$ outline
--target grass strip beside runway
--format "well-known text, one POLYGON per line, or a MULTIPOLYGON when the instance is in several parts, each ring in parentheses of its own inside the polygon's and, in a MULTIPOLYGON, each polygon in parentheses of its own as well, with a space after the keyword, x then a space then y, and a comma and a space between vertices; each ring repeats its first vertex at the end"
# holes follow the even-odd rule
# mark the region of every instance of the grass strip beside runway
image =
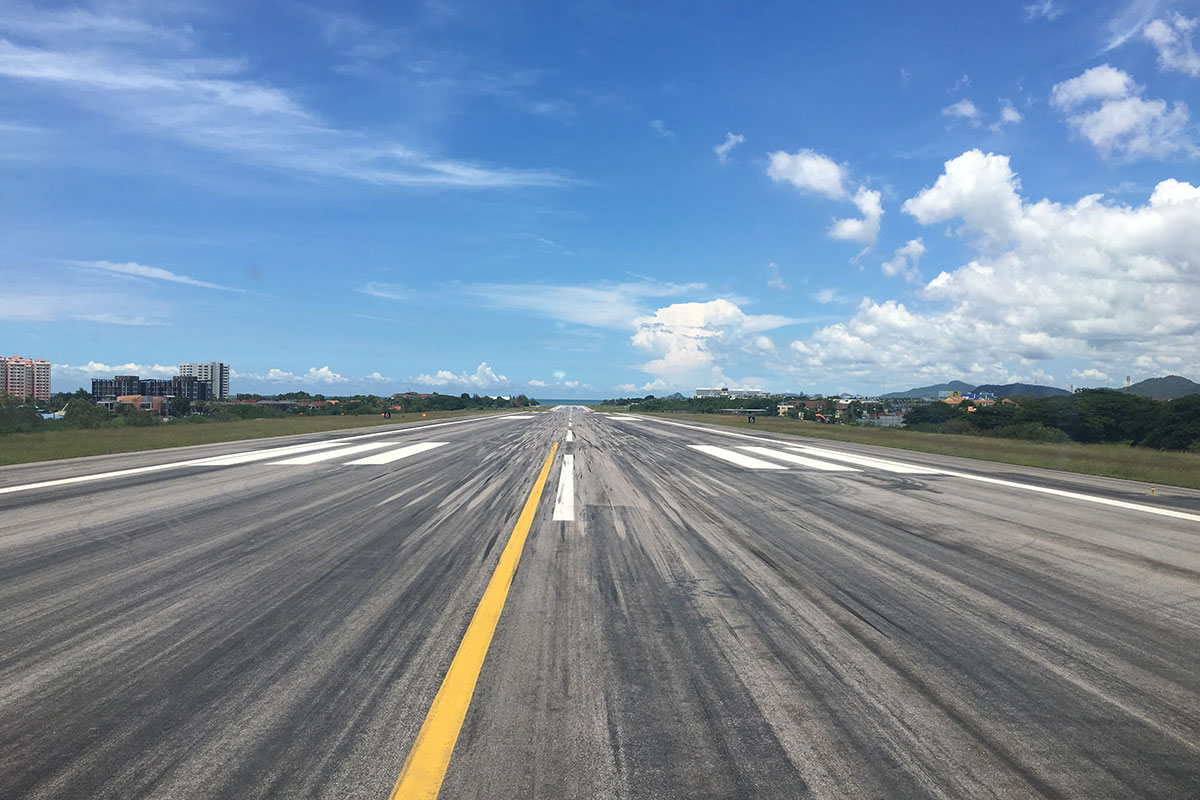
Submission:
POLYGON ((389 420, 377 415, 347 416, 302 416, 214 422, 203 424, 174 424, 169 422, 150 428, 131 427, 87 429, 68 428, 27 433, 0 435, 0 466, 88 456, 142 451, 291 435, 347 430, 384 425, 500 413, 491 411, 465 410, 402 414, 394 414, 389 420))
POLYGON ((1200 489, 1200 454, 1159 450, 1114 444, 1046 443, 977 436, 931 433, 863 426, 829 425, 778 417, 758 417, 755 425, 748 424, 745 418, 714 414, 651 413, 645 415, 680 421, 711 423, 749 432, 784 434, 873 445, 934 454, 954 456, 1172 486, 1200 489))

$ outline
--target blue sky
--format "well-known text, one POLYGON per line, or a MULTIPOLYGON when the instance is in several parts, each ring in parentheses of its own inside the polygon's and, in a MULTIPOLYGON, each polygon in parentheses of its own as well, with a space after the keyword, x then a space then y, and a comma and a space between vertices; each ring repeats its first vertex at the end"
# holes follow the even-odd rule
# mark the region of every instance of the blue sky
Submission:
POLYGON ((1200 379, 1200 60, 1196 2, 877 3, 345 3, 341 4, 121 2, 73 5, 0 3, 0 349, 53 361, 56 391, 116 372, 171 374, 179 361, 222 360, 233 365, 233 391, 395 392, 409 389, 579 398, 666 392, 720 384, 802 392, 878 392, 952 379, 1100 386, 1175 372, 1200 379))

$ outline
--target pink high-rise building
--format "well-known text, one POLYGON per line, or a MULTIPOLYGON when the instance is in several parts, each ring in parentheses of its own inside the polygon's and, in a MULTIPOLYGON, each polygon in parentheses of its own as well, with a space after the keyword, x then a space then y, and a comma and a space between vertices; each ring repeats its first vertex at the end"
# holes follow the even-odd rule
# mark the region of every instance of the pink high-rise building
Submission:
POLYGON ((8 357, 0 357, 0 395, 10 395, 24 400, 30 398, 48 400, 51 392, 50 383, 51 365, 49 361, 42 359, 32 359, 18 356, 8 357))

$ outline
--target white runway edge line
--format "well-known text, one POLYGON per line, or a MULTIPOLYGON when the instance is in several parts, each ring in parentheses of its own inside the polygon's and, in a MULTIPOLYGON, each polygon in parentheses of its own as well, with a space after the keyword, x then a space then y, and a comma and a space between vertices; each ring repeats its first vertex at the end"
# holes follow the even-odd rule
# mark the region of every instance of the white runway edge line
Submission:
POLYGON ((531 420, 532 414, 506 414, 475 417, 468 419, 428 424, 405 429, 378 432, 322 442, 314 442, 247 452, 167 463, 51 480, 0 488, 0 495, 121 477, 193 466, 227 466, 268 459, 299 452, 342 445, 363 439, 389 435, 403 435, 438 427, 490 421, 520 419, 531 420))
MULTIPOLYGON (((1200 514, 1184 512, 1173 509, 1150 506, 1064 490, 1055 489, 966 473, 938 469, 937 474, 1055 496, 1162 516, 1196 522, 1200 522, 1200 514)), ((795 445, 752 435, 714 429, 654 418, 640 418, 644 421, 649 421, 722 435, 787 446, 795 445)))
POLYGON ((747 451, 786 462, 825 471, 852 472, 861 472, 858 468, 821 461, 792 453, 755 446, 739 446, 739 449, 747 451))
POLYGON ((425 442, 411 445, 347 462, 348 465, 378 465, 387 464, 447 445, 449 442, 425 442))
POLYGON ((688 445, 693 449, 740 466, 753 469, 788 469, 782 465, 755 458, 724 448, 708 445, 688 445))
POLYGON ((560 476, 552 519, 556 521, 574 521, 575 517, 574 488, 574 456, 569 454, 564 456, 560 472, 560 476))

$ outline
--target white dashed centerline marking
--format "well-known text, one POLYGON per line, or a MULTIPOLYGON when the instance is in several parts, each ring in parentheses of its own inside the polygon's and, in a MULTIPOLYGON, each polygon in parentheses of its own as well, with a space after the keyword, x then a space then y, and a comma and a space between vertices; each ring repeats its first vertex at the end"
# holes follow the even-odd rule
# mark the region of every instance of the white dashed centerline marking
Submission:
POLYGON ((556 521, 574 521, 575 517, 574 488, 574 456, 567 454, 563 458, 558 488, 552 519, 556 521))
POLYGON ((573 431, 568 430, 566 437, 566 442, 570 443, 574 441, 573 431))
POLYGON ((380 465, 387 464, 449 444, 448 442, 425 442, 410 445, 348 462, 347 465, 380 465))
POLYGON ((739 453, 733 450, 710 445, 689 445, 692 449, 746 468, 780 470, 788 468, 780 464, 769 462, 739 453))

